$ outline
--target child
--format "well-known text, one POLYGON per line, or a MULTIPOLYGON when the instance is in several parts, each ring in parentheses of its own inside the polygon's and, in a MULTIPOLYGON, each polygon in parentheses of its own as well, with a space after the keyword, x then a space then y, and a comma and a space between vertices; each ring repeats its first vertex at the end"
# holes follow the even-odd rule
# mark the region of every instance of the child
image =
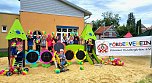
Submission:
POLYGON ((43 35, 41 39, 41 44, 42 50, 45 50, 46 48, 46 35, 43 35))
POLYGON ((32 32, 30 32, 30 33, 27 37, 28 50, 28 51, 33 49, 33 44, 34 40, 33 42, 34 38, 32 36, 32 32))
POLYGON ((38 35, 36 35, 35 44, 36 42, 36 52, 37 50, 40 54, 40 42, 41 44, 40 36, 38 35))
POLYGON ((11 43, 11 49, 10 47, 11 54, 11 62, 10 64, 12 67, 13 61, 17 53, 16 46, 16 39, 15 37, 11 43))
POLYGON ((48 36, 46 40, 47 40, 48 44, 48 49, 49 51, 53 49, 53 39, 49 33, 48 36))
POLYGON ((79 44, 79 38, 80 37, 76 36, 74 38, 74 44, 79 44))
POLYGON ((94 62, 95 58, 92 53, 93 48, 92 39, 88 39, 87 44, 87 50, 94 64, 94 62))
POLYGON ((62 40, 65 45, 67 45, 67 37, 65 35, 62 40))
POLYGON ((92 46, 93 48, 92 40, 90 39, 88 39, 87 44, 87 49, 88 53, 92 53, 92 46))
POLYGON ((73 44, 73 38, 71 34, 68 41, 69 44, 73 44))
POLYGON ((57 36, 55 37, 54 35, 53 39, 56 44, 59 40, 59 37, 57 36))
POLYGON ((61 62, 60 63, 61 67, 64 68, 64 66, 66 63, 66 57, 64 53, 64 50, 62 49, 60 49, 60 52, 59 57, 61 62))
POLYGON ((21 73, 22 64, 23 64, 24 55, 23 48, 23 44, 20 42, 18 42, 17 45, 17 49, 18 53, 17 51, 17 56, 15 56, 15 62, 14 66, 17 70, 18 68, 19 73, 21 73), (19 65, 19 67, 16 66, 19 65))

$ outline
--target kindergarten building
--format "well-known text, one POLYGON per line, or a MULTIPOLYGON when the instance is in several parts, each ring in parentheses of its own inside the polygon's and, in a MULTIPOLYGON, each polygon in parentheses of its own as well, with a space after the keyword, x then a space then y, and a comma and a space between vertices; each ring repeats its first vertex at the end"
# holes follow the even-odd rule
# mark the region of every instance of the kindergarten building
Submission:
POLYGON ((19 14, 4 13, 0 13, 0 25, 2 29, 1 28, 0 35, 0 49, 4 49, 8 47, 7 45, 8 43, 6 39, 5 38, 15 19, 18 18, 20 21, 22 25, 25 32, 29 31, 27 30, 31 30, 33 31, 33 35, 39 34, 40 35, 42 34, 41 31, 47 31, 45 32, 52 34, 50 33, 55 32, 57 36, 59 36, 61 39, 65 32, 66 33, 68 37, 70 34, 70 32, 78 32, 80 35, 84 27, 85 18, 89 18, 91 16, 91 12, 88 11, 66 0, 19 0, 20 2, 20 9, 19 14))

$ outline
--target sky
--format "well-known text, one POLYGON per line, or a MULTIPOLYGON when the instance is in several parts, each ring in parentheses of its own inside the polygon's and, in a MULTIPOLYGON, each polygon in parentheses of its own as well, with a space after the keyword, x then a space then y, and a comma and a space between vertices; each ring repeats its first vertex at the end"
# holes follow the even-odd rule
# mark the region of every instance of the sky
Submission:
MULTIPOLYGON (((136 21, 140 19, 142 20, 142 25, 143 23, 146 27, 150 27, 152 24, 152 0, 67 0, 89 11, 93 13, 92 14, 91 18, 88 19, 87 22, 91 22, 92 20, 103 19, 103 17, 101 16, 103 12, 105 12, 109 11, 114 13, 115 14, 119 14, 119 15, 121 18, 120 23, 121 25, 126 24, 127 18, 128 18, 128 14, 131 12, 133 12, 136 19, 136 21)), ((13 13, 19 13, 20 7, 20 2, 17 0, 0 0, 1 1, 0 6, 0 12, 13 13)))

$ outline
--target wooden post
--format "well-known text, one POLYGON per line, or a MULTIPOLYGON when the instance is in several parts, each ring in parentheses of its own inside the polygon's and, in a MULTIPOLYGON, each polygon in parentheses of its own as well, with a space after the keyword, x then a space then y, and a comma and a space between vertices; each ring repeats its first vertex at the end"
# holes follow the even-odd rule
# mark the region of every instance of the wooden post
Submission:
POLYGON ((8 65, 10 66, 11 65, 10 58, 10 45, 11 41, 9 39, 8 41, 8 65))
POLYGON ((152 36, 151 39, 151 59, 150 68, 152 68, 152 36))
MULTIPOLYGON (((25 40, 23 40, 23 51, 25 55, 25 40)), ((25 57, 24 55, 23 63, 23 67, 25 67, 25 57)))
POLYGON ((87 43, 85 39, 85 43, 84 44, 85 44, 84 51, 88 51, 85 49, 87 48, 87 44, 86 43, 87 43))

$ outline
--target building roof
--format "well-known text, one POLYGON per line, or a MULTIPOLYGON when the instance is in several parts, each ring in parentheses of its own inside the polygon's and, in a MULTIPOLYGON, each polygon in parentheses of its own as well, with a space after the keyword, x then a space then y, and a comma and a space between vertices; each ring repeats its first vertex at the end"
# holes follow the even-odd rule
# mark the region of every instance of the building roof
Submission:
MULTIPOLYGON (((66 0, 58 0, 70 6, 83 12, 84 12, 85 17, 86 16, 89 16, 93 14, 87 10, 84 9, 70 2, 66 0)), ((21 0, 19 0, 19 1, 20 1, 21 0)))
POLYGON ((100 35, 104 33, 103 32, 110 28, 112 26, 100 26, 95 32, 96 35, 100 35))
POLYGON ((141 28, 146 28, 145 25, 141 24, 141 28))
POLYGON ((58 0, 70 6, 83 12, 84 12, 85 17, 86 16, 88 16, 92 15, 92 13, 76 5, 66 0, 58 0))

